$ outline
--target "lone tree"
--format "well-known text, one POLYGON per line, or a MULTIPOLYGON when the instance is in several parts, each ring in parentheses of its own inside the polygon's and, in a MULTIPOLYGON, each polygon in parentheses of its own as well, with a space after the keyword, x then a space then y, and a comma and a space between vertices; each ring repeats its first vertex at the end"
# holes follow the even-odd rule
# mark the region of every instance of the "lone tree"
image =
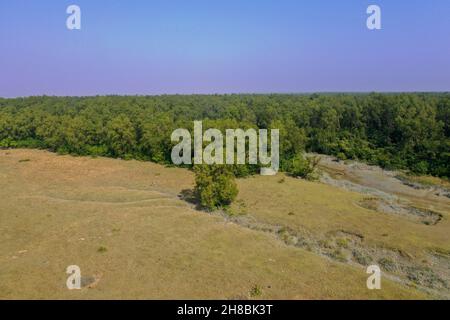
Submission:
POLYGON ((222 165, 199 165, 194 167, 195 177, 195 194, 201 205, 208 210, 212 210, 229 206, 235 199, 238 193, 235 177, 230 166, 222 165))

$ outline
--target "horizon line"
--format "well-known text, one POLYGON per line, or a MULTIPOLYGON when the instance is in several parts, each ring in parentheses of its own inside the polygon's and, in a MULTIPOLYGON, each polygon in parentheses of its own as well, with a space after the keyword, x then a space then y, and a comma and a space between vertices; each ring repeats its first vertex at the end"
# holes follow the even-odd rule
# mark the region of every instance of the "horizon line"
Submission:
POLYGON ((414 91, 315 91, 293 92, 238 92, 216 93, 169 93, 147 94, 133 94, 129 93, 121 94, 112 93, 102 94, 74 95, 50 95, 46 94, 23 96, 14 96, 10 97, 0 96, 0 98, 5 100, 12 99, 41 98, 39 97, 60 98, 81 98, 104 97, 153 97, 176 96, 222 96, 245 95, 249 96, 278 95, 297 95, 332 94, 359 94, 363 95, 368 94, 450 94, 450 90, 446 91, 429 91, 425 90, 423 91, 418 90, 414 91))

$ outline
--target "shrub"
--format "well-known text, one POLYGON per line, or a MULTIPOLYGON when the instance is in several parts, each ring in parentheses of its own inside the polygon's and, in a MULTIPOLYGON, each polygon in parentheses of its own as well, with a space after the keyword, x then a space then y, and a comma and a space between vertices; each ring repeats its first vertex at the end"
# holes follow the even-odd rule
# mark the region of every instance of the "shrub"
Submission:
POLYGON ((237 186, 235 182, 235 178, 230 168, 224 165, 200 165, 194 167, 195 177, 195 194, 202 207, 211 210, 229 206, 235 199, 238 193, 237 186))
POLYGON ((101 156, 107 156, 108 154, 108 150, 107 146, 101 145, 99 146, 88 146, 86 147, 87 151, 88 154, 94 157, 101 156))
POLYGON ((396 264, 395 263, 392 259, 383 257, 384 258, 379 259, 378 262, 380 264, 381 268, 385 270, 386 271, 390 272, 394 272, 396 268, 396 264))
POLYGON ((44 148, 44 144, 42 141, 35 139, 31 138, 27 138, 27 139, 17 141, 15 146, 13 147, 22 148, 34 148, 38 149, 40 148, 44 148))
POLYGON ((340 153, 337 153, 336 157, 338 158, 336 159, 343 160, 347 160, 347 159, 346 155, 342 152, 338 152, 340 153))
POLYGON ((97 252, 102 253, 103 253, 107 252, 107 248, 103 246, 100 246, 97 250, 97 252))
POLYGON ((253 298, 258 297, 262 295, 262 290, 260 286, 256 285, 254 285, 251 289, 249 293, 250 297, 253 298))
POLYGON ((17 146, 17 142, 11 139, 12 138, 7 138, 0 141, 0 148, 16 148, 17 146))
POLYGON ((288 165, 286 169, 288 173, 295 177, 303 178, 309 180, 313 180, 317 179, 316 168, 319 163, 320 159, 319 157, 313 157, 311 158, 307 157, 303 154, 297 154, 288 165))
POLYGON ((371 262, 372 261, 371 257, 367 255, 362 252, 355 250, 353 250, 352 255, 353 253, 354 260, 358 263, 364 266, 368 266, 371 262))
POLYGON ((429 170, 428 169, 428 163, 424 161, 419 161, 421 162, 417 162, 412 165, 411 164, 411 169, 414 173, 424 175, 425 173, 426 175, 429 170))

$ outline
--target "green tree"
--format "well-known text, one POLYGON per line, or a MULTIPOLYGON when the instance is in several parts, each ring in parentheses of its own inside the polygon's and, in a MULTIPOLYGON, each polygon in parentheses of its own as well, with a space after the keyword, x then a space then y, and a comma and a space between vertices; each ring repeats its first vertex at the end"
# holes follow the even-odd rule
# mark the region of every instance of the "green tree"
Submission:
POLYGON ((172 117, 167 113, 162 113, 147 119, 143 120, 140 126, 141 134, 140 143, 140 148, 145 158, 147 158, 159 163, 169 163, 171 158, 171 149, 172 145, 171 140, 171 132, 175 129, 172 117))
POLYGON ((199 165, 194 167, 195 177, 195 194, 202 207, 211 210, 229 206, 235 199, 237 197, 238 191, 234 176, 229 166, 223 165, 199 165))
POLYGON ((123 115, 119 115, 107 124, 106 133, 107 137, 108 145, 112 152, 113 156, 124 157, 128 157, 132 154, 135 149, 137 143, 136 140, 136 132, 133 124, 127 116, 123 115))
POLYGON ((299 153, 292 159, 287 167, 287 171, 290 175, 308 180, 317 180, 317 167, 319 163, 320 159, 319 157, 308 157, 304 154, 299 153))

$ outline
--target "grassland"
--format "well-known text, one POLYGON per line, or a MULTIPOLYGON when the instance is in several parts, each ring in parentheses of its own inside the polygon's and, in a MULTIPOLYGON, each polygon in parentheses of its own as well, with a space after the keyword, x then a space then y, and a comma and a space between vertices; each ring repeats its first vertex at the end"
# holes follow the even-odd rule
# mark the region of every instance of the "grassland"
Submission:
POLYGON ((445 297, 445 289, 429 286, 418 280, 403 279, 401 274, 394 272, 383 278, 381 290, 367 290, 364 264, 347 255, 357 250, 361 254, 373 255, 374 259, 404 259, 422 264, 433 264, 430 254, 437 252, 443 257, 443 273, 435 272, 445 278, 446 257, 450 249, 448 213, 448 202, 444 201, 437 207, 443 218, 438 224, 431 226, 397 216, 370 210, 359 205, 366 195, 316 182, 308 182, 279 175, 275 177, 254 177, 237 181, 240 189, 239 201, 230 209, 235 218, 222 214, 209 214, 195 209, 193 205, 179 198, 182 191, 193 189, 193 175, 189 170, 163 167, 154 163, 97 158, 62 156, 39 150, 0 150, 0 298, 63 299, 162 299, 166 298, 217 299, 251 298, 274 299, 412 299, 445 297), (80 266, 85 285, 82 290, 69 291, 66 287, 66 267, 74 264, 80 266), (338 246, 342 251, 332 256, 338 246))

